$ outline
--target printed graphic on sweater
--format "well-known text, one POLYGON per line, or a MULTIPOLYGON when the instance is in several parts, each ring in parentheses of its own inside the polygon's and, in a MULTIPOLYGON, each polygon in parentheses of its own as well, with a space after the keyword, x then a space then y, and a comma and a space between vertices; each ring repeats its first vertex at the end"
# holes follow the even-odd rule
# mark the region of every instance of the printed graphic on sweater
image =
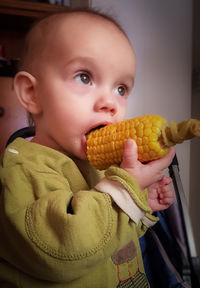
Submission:
POLYGON ((148 288, 149 286, 146 276, 146 275, 139 270, 139 266, 137 256, 137 250, 133 242, 131 240, 126 246, 116 253, 111 257, 113 262, 117 267, 117 277, 119 282, 116 288, 148 288))

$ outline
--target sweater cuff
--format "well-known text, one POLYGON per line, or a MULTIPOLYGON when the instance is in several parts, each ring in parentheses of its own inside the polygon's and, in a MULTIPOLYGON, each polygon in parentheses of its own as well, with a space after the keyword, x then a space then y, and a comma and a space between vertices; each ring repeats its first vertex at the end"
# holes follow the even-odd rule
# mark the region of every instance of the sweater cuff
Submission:
POLYGON ((104 177, 94 188, 100 192, 106 193, 110 195, 115 203, 128 215, 130 219, 131 219, 138 225, 139 221, 143 221, 141 222, 148 228, 152 226, 157 222, 158 218, 148 213, 147 213, 139 207, 126 189, 120 182, 114 180, 110 180, 105 178, 104 177))
POLYGON ((121 183, 117 181, 111 180, 104 178, 95 186, 96 187, 94 188, 100 192, 106 193, 110 195, 115 203, 133 220, 137 225, 139 221, 145 217, 145 212, 137 206, 137 205, 131 196, 121 183))
POLYGON ((142 219, 141 220, 144 225, 148 228, 149 228, 156 224, 157 222, 158 220, 159 222, 159 218, 152 215, 153 214, 146 213, 142 219))
POLYGON ((142 191, 139 186, 138 182, 132 176, 122 169, 118 167, 112 166, 104 172, 107 179, 112 180, 114 180, 121 183, 126 190, 127 190, 131 197, 135 202, 140 209, 144 210, 144 212, 148 213, 152 213, 152 211, 148 203, 148 193, 147 189, 146 189, 142 191))

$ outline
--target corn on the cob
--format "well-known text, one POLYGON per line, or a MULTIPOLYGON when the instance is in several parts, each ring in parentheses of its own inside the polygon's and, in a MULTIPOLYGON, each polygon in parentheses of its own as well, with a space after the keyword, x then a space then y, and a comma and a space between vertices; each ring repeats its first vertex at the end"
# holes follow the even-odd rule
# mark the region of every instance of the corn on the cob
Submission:
POLYGON ((167 126, 167 121, 162 117, 158 115, 146 115, 127 120, 114 124, 112 124, 91 132, 87 138, 87 156, 92 166, 100 170, 108 168, 111 164, 119 164, 122 160, 124 144, 126 140, 131 138, 136 141, 138 148, 138 159, 142 162, 146 162, 160 158, 168 153, 170 147, 176 144, 200 135, 200 121, 195 119, 189 119, 188 121, 184 121, 178 124, 172 121, 170 126, 167 126))

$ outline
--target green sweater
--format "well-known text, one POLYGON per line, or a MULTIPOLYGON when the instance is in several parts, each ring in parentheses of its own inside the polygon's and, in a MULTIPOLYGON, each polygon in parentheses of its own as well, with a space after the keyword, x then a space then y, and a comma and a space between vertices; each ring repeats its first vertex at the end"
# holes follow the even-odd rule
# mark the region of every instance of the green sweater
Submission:
POLYGON ((104 172, 100 172, 91 167, 87 161, 72 159, 61 153, 47 147, 18 138, 8 146, 1 160, 0 171, 1 186, 0 201, 0 287, 21 287, 33 288, 47 287, 58 288, 62 287, 81 288, 149 287, 144 271, 138 238, 144 234, 148 226, 153 224, 158 220, 150 214, 151 210, 147 203, 147 190, 140 191, 137 182, 123 170, 118 167, 111 167, 104 172), (135 217, 132 211, 135 206, 139 211, 135 217))

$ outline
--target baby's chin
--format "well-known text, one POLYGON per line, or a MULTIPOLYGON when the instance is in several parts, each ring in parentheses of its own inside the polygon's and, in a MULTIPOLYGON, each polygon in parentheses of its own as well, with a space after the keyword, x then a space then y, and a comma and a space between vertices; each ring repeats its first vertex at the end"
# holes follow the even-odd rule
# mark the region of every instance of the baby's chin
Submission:
POLYGON ((75 157, 82 160, 87 160, 87 150, 86 137, 83 137, 79 149, 73 150, 72 153, 67 153, 68 156, 71 157, 69 156, 75 157))
POLYGON ((85 161, 88 160, 87 157, 88 156, 84 153, 77 153, 79 154, 74 155, 76 154, 66 154, 67 156, 73 159, 77 159, 85 161))
POLYGON ((87 160, 87 152, 84 150, 80 152, 80 155, 78 155, 78 159, 79 158, 83 160, 87 160))

